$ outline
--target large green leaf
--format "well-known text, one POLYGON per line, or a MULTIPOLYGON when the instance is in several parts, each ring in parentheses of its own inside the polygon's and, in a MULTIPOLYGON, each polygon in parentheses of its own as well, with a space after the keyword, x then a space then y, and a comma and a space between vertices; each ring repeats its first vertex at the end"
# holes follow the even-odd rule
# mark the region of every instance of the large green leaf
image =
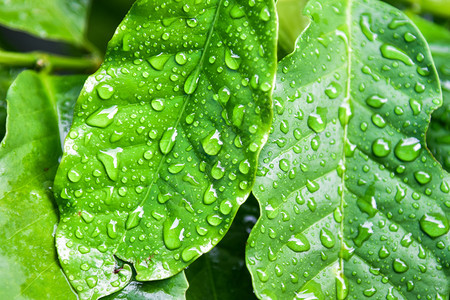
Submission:
POLYGON ((174 1, 137 1, 110 41, 105 62, 96 74, 88 79, 76 106, 74 122, 65 144, 65 154, 55 179, 55 191, 62 218, 56 234, 58 252, 63 269, 82 299, 96 298, 120 290, 130 280, 131 268, 127 263, 117 274, 115 256, 134 265, 138 280, 152 280, 166 278, 177 273, 219 242, 229 227, 238 208, 246 199, 253 184, 258 154, 267 137, 271 116, 271 93, 275 70, 276 18, 272 1, 258 2, 212 1, 191 3, 174 1))
POLYGON ((0 0, 0 24, 15 29, 22 30, 37 36, 43 38, 65 41, 77 44, 81 44, 84 40, 84 36, 89 0, 43 0, 39 1, 31 0, 0 0))
POLYGON ((7 134, 0 147, 0 228, 0 270, 0 280, 3 284, 0 294, 0 299, 49 299, 76 298, 61 270, 57 260, 53 234, 57 223, 57 212, 50 190, 61 153, 60 138, 58 127, 59 121, 56 107, 67 101, 74 103, 85 79, 84 76, 67 76, 59 78, 39 75, 31 71, 26 71, 20 74, 9 90, 7 97, 8 105, 8 113, 7 134))
POLYGON ((214 300, 218 299, 225 300, 244 299, 248 300, 255 299, 252 287, 250 275, 245 264, 245 245, 251 229, 254 225, 259 215, 257 200, 251 195, 246 202, 239 210, 235 218, 233 223, 224 239, 214 248, 210 252, 205 254, 192 264, 185 270, 189 283, 189 288, 186 294, 186 299, 191 300, 214 300))
POLYGON ((253 192, 260 202, 262 213, 250 236, 247 251, 247 264, 252 274, 255 291, 259 297, 277 299, 305 298, 312 299, 345 298, 360 299, 371 297, 375 299, 448 299, 450 283, 449 218, 450 207, 449 176, 433 158, 425 146, 425 135, 431 112, 442 103, 437 74, 426 42, 412 22, 401 12, 382 2, 357 0, 345 1, 311 0, 305 11, 312 19, 311 24, 299 39, 295 52, 280 63, 274 98, 275 115, 272 134, 260 157, 260 168, 253 192))

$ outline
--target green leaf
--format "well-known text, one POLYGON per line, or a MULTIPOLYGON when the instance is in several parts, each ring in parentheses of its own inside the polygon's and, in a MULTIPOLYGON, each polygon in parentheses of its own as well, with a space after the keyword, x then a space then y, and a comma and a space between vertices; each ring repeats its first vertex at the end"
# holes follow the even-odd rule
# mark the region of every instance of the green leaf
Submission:
POLYGON ((449 217, 449 176, 433 158, 425 146, 425 135, 431 112, 442 103, 438 78, 427 44, 413 23, 401 12, 380 1, 339 1, 311 0, 305 10, 313 21, 297 42, 296 51, 279 64, 274 101, 275 115, 272 134, 260 157, 260 167, 253 192, 261 205, 261 217, 250 235, 247 251, 247 265, 251 272, 255 291, 260 298, 283 299, 299 298, 320 299, 336 298, 411 299, 421 298, 448 299, 450 286, 449 217))
POLYGON ((65 146, 65 153, 55 180, 55 191, 62 218, 56 235, 58 252, 63 269, 82 299, 93 299, 118 291, 126 285, 131 276, 131 266, 127 265, 118 273, 114 273, 117 257, 134 265, 138 280, 151 280, 167 278, 177 273, 219 242, 229 227, 238 208, 246 199, 253 184, 258 154, 267 137, 271 116, 271 93, 275 70, 276 18, 272 1, 240 3, 232 1, 212 1, 193 4, 174 1, 137 1, 110 41, 105 64, 87 81, 77 104, 74 121, 65 146), (90 268, 80 269, 86 263, 90 268))
POLYGON ((49 0, 39 1, 17 0, 12 1, 6 0, 0 0, 0 24, 15 29, 22 30, 42 38, 70 42, 76 44, 82 44, 84 40, 84 35, 86 24, 87 12, 90 0, 49 0))
POLYGON ((250 275, 245 264, 245 245, 251 229, 254 225, 259 215, 258 203, 254 197, 250 196, 246 202, 239 210, 228 233, 220 243, 209 252, 203 255, 185 270, 189 283, 189 288, 186 295, 187 300, 238 299, 255 299, 252 287, 250 275))
POLYGON ((20 71, 20 69, 15 68, 11 68, 5 67, 0 65, 0 141, 4 137, 6 130, 7 107, 6 100, 6 94, 9 87, 13 81, 20 71))
POLYGON ((184 272, 181 272, 170 278, 162 280, 147 282, 132 281, 122 290, 103 298, 105 300, 117 300, 121 299, 132 300, 138 300, 157 299, 166 300, 185 299, 185 294, 189 285, 184 272))
POLYGON ((49 299, 76 298, 61 270, 57 260, 53 234, 57 223, 58 216, 50 190, 61 153, 60 138, 58 127, 59 121, 56 107, 61 103, 71 99, 73 104, 82 86, 85 76, 66 76, 59 78, 40 75, 31 71, 23 71, 11 86, 7 95, 8 111, 7 133, 0 147, 0 223, 0 235, 0 280, 3 285, 0 294, 0 299, 49 299))

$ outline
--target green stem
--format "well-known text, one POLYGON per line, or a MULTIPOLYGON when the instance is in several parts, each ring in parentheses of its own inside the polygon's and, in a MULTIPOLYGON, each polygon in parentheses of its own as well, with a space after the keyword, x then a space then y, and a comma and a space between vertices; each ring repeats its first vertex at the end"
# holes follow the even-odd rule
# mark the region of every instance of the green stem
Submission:
POLYGON ((89 71, 96 70, 99 66, 102 60, 96 55, 89 57, 82 57, 78 58, 61 56, 47 53, 39 52, 21 53, 4 51, 0 50, 0 64, 11 66, 24 67, 33 67, 42 68, 48 70, 82 70, 89 71))

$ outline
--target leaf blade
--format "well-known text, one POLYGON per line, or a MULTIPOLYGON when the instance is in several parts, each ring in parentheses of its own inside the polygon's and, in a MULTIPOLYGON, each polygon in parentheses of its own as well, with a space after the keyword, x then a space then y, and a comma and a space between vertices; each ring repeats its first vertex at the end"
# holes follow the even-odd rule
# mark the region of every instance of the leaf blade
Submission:
POLYGON ((440 103, 440 88, 427 44, 417 29, 402 13, 376 1, 310 1, 306 9, 313 21, 297 42, 296 52, 280 62, 274 100, 275 115, 272 134, 260 157, 260 168, 253 192, 260 202, 262 216, 252 231, 247 249, 247 265, 252 274, 254 287, 259 298, 309 297, 336 298, 371 296, 407 298, 422 293, 444 298, 448 295, 448 255, 441 249, 448 239, 448 207, 444 203, 448 196, 448 176, 425 149, 425 134, 431 113, 440 103), (437 238, 427 231, 425 221, 430 214, 437 214, 447 230, 437 238), (428 69, 428 76, 421 76, 418 67, 428 69), (430 207, 413 204, 420 198, 430 207), (414 281, 416 274, 424 275, 423 282, 414 281), (419 148, 403 151, 408 143, 419 148), (409 84, 406 74, 413 80, 409 84))
POLYGON ((85 21, 87 17, 87 11, 89 4, 89 0, 61 1, 48 0, 43 2, 31 2, 20 0, 11 2, 4 0, 0 1, 0 9, 2 13, 0 16, 0 23, 5 26, 15 29, 22 30, 42 38, 65 41, 80 45, 84 42, 85 21))
POLYGON ((275 15, 273 2, 257 3, 228 3, 217 1, 192 5, 174 1, 160 6, 157 2, 138 1, 119 27, 109 46, 106 62, 87 82, 78 103, 72 128, 66 143, 64 156, 55 181, 55 191, 63 218, 57 237, 58 252, 67 275, 74 275, 73 285, 79 287, 81 298, 94 298, 121 289, 130 278, 130 267, 114 275, 116 262, 114 256, 134 264, 138 280, 152 280, 166 278, 180 271, 201 254, 210 250, 222 238, 240 205, 248 197, 256 169, 256 158, 266 138, 271 117, 270 96, 275 69, 275 15), (96 292, 84 280, 95 273, 97 260, 105 266, 97 281, 96 292), (98 228, 89 228, 80 216, 83 210, 96 217, 98 228), (80 271, 79 265, 88 259, 92 266, 90 271, 80 271), (105 242, 104 246, 89 236, 98 233, 105 242), (88 253, 73 255, 73 248, 89 249, 88 253), (98 178, 88 184, 83 184, 92 174, 98 178), (79 227, 82 238, 73 237, 79 227), (258 35, 268 37, 259 44, 258 35), (149 20, 146 12, 155 12, 149 20), (67 239, 74 243, 71 247, 66 245, 67 239), (79 159, 86 156, 85 164, 79 159))

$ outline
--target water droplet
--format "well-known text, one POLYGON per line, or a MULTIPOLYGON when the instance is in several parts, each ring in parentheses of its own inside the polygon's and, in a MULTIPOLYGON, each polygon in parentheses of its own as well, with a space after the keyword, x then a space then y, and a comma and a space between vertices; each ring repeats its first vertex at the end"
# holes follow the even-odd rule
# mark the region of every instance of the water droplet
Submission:
POLYGON ((261 20, 266 21, 266 22, 270 20, 270 12, 268 8, 269 7, 264 7, 260 12, 259 16, 261 20))
POLYGON ((171 56, 170 54, 165 54, 161 53, 156 56, 154 56, 148 59, 148 61, 153 68, 159 71, 163 70, 164 67, 166 63, 171 56))
POLYGON ((257 271, 256 269, 257 275, 261 282, 267 282, 269 278, 269 277, 266 272, 261 269, 257 269, 257 271))
POLYGON ((87 284, 91 289, 95 287, 96 286, 98 281, 98 277, 94 275, 95 276, 90 276, 85 278, 87 279, 85 280, 87 284))
POLYGON ((436 213, 425 213, 420 220, 420 226, 423 231, 428 235, 433 238, 441 236, 445 234, 449 231, 449 223, 448 219, 444 216, 440 214, 436 213))
POLYGON ((409 66, 411 66, 415 64, 412 60, 406 53, 399 49, 394 46, 386 44, 383 44, 380 49, 383 56, 384 57, 388 59, 394 60, 398 60, 409 66))
POLYGON ((111 86, 107 84, 103 84, 97 87, 97 92, 100 98, 101 98, 105 100, 110 99, 114 93, 114 88, 111 86))
POLYGON ((424 171, 416 171, 414 174, 414 176, 418 183, 422 184, 422 185, 426 184, 430 182, 432 178, 430 174, 424 171))
POLYGON ((222 214, 227 215, 230 213, 233 207, 232 203, 228 200, 225 200, 221 202, 219 209, 222 214))
POLYGON ((163 226, 163 237, 164 243, 167 249, 172 250, 174 250, 180 248, 183 238, 184 228, 182 228, 180 221, 180 219, 176 218, 172 220, 169 218, 167 218, 164 223, 163 226))
POLYGON ((242 160, 239 165, 239 170, 242 174, 247 175, 250 170, 251 165, 250 164, 247 158, 246 160, 242 160))
POLYGON ((95 112, 89 116, 86 120, 86 124, 90 125, 95 127, 104 128, 108 126, 113 122, 114 118, 118 111, 118 109, 117 104, 113 106, 105 109, 100 109, 95 112))
POLYGON ((108 176, 111 180, 115 181, 118 179, 119 169, 118 170, 119 164, 119 154, 124 150, 121 148, 116 148, 114 149, 110 149, 106 151, 100 151, 97 155, 98 160, 102 163, 105 169, 108 176))
POLYGON ((360 24, 361 30, 366 37, 369 41, 374 41, 377 36, 377 34, 372 31, 370 27, 372 22, 371 15, 367 14, 361 14, 360 20, 360 24))
POLYGON ((222 166, 220 161, 219 161, 212 167, 211 171, 211 175, 214 179, 218 180, 222 178, 224 176, 225 172, 225 168, 223 167, 222 166))
POLYGON ((402 273, 406 272, 409 268, 407 264, 402 260, 398 258, 393 261, 393 267, 394 271, 398 273, 402 273))
POLYGON ((416 138, 412 137, 408 138, 405 138, 400 140, 398 144, 396 146, 394 152, 398 159, 402 160, 403 161, 409 162, 413 161, 420 155, 421 147, 420 141, 416 138))
POLYGON ((234 5, 230 11, 230 15, 233 19, 237 19, 241 18, 245 16, 245 9, 244 7, 237 4, 235 5, 234 5))
POLYGON ((360 224, 358 228, 358 233, 357 237, 353 239, 354 243, 359 247, 361 247, 365 241, 367 241, 373 233, 372 226, 373 228, 373 224, 371 222, 367 222, 367 220, 364 224, 360 224))
POLYGON ((323 246, 327 248, 331 248, 335 246, 336 240, 333 234, 330 230, 326 228, 322 228, 320 232, 320 240, 323 246))
POLYGON ((369 297, 370 297, 376 294, 377 291, 375 287, 370 287, 372 288, 366 289, 363 291, 364 296, 369 297))
POLYGON ((90 213, 86 211, 82 211, 81 214, 81 216, 86 223, 91 223, 94 219, 94 215, 93 215, 90 213))
POLYGON ((368 105, 374 108, 381 108, 388 100, 388 99, 378 95, 373 95, 369 97, 366 100, 367 105, 368 105))
POLYGON ((151 103, 152 108, 156 111, 158 111, 158 112, 163 110, 164 108, 164 99, 153 99, 151 103))
POLYGON ((126 229, 129 230, 138 226, 142 218, 144 213, 143 208, 142 206, 138 206, 133 212, 129 213, 126 223, 126 229))
POLYGON ((194 248, 185 248, 182 252, 181 256, 183 261, 188 262, 201 255, 202 253, 197 248, 193 247, 194 248))
POLYGON ((81 172, 73 168, 68 172, 67 176, 69 180, 75 183, 80 181, 81 177, 82 177, 81 172))
POLYGON ((217 192, 215 188, 214 189, 213 184, 211 184, 209 188, 205 191, 203 199, 203 202, 208 205, 211 204, 216 201, 218 197, 217 196, 217 192))
POLYGON ((212 131, 201 141, 204 151, 209 155, 217 155, 220 151, 222 148, 223 143, 221 140, 220 132, 216 129, 216 130, 212 131))
POLYGON ((340 84, 334 81, 333 81, 326 87, 325 92, 325 93, 330 99, 334 99, 338 97, 342 92, 342 88, 340 84))
POLYGON ((115 239, 118 235, 116 227, 117 222, 113 220, 109 220, 111 221, 107 224, 107 233, 108 235, 111 239, 115 239))
POLYGON ((225 62, 228 67, 232 70, 236 70, 239 68, 240 64, 240 56, 234 53, 231 49, 227 49, 225 52, 225 62))
POLYGON ((323 132, 326 127, 326 115, 324 111, 322 110, 317 109, 317 113, 311 113, 308 118, 307 123, 310 128, 317 133, 323 132))
POLYGON ((184 90, 186 94, 193 94, 197 88, 199 79, 199 69, 196 69, 189 75, 185 82, 184 86, 184 90))
MULTIPOLYGON (((349 291, 349 286, 347 278, 345 276, 341 270, 339 270, 336 277, 336 295, 338 300, 343 300, 347 298, 349 291)), ((318 298, 321 299, 325 299, 323 296, 322 298, 318 298)))
POLYGON ((389 141, 384 138, 379 138, 375 140, 372 145, 372 150, 375 156, 380 157, 386 157, 391 151, 390 145, 390 141, 389 141))
POLYGON ((183 163, 175 163, 177 164, 172 164, 168 167, 168 171, 172 174, 177 174, 183 170, 185 166, 185 164, 183 163))
POLYGON ((208 223, 212 226, 216 226, 220 225, 223 220, 221 216, 217 214, 210 214, 212 215, 208 215, 207 218, 206 217, 208 223))
POLYGON ((229 100, 231 96, 231 93, 228 87, 225 86, 221 88, 218 93, 219 100, 222 104, 226 104, 229 100))
POLYGON ((383 259, 389 256, 390 254, 389 250, 383 245, 380 249, 378 254, 381 259, 383 259))
POLYGON ((279 162, 279 167, 282 171, 287 172, 288 172, 290 168, 290 164, 288 160, 286 159, 281 159, 279 162))
POLYGON ((372 118, 372 121, 376 126, 380 128, 384 128, 387 125, 386 122, 383 117, 379 114, 373 114, 371 120, 372 118))
POLYGON ((240 127, 242 124, 244 116, 245 110, 245 109, 244 105, 236 105, 233 110, 232 117, 232 122, 236 127, 240 127))
POLYGON ((310 248, 310 244, 307 238, 301 233, 299 233, 294 236, 291 236, 287 243, 287 246, 292 250, 296 252, 301 252, 308 251, 310 248))
POLYGON ((176 128, 170 127, 164 133, 159 143, 160 149, 163 154, 167 154, 171 152, 175 144, 176 138, 178 133, 176 128))
POLYGON ((187 57, 185 53, 184 52, 180 52, 175 55, 175 60, 178 64, 182 65, 186 64, 187 60, 187 57))

